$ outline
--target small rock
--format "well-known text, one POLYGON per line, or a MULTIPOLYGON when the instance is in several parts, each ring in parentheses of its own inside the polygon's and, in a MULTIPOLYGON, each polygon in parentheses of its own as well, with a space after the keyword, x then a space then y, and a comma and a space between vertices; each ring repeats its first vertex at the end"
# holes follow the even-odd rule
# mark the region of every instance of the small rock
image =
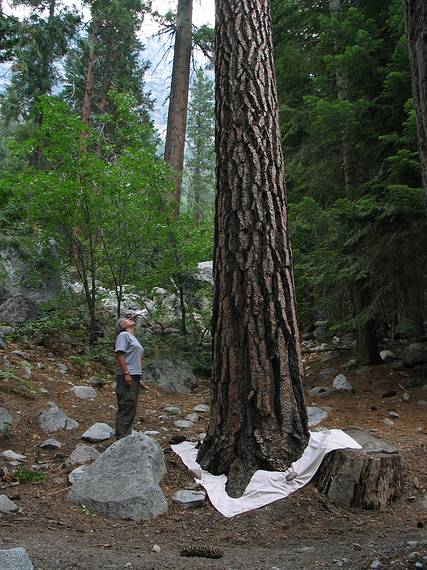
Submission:
POLYGON ((180 490, 175 493, 172 498, 172 501, 180 506, 187 508, 191 508, 196 507, 200 505, 205 501, 206 497, 205 491, 180 490))
POLYGON ((75 386, 72 390, 74 394, 77 398, 86 400, 88 399, 92 399, 96 398, 97 394, 97 392, 94 388, 86 386, 75 386))
POLYGON ((190 413, 185 416, 185 419, 193 423, 197 423, 199 419, 199 417, 197 413, 190 413))
POLYGON ((418 542, 416 541, 408 541, 406 544, 409 549, 414 549, 418 547, 418 542))
POLYGON ((59 449, 62 447, 61 443, 54 438, 49 438, 43 442, 39 445, 39 447, 44 449, 53 450, 59 449))
POLYGON ((402 401, 407 402, 410 400, 410 394, 408 392, 404 392, 402 396, 402 401))
POLYGON ((327 351, 322 353, 321 356, 321 361, 325 362, 339 358, 340 354, 337 350, 330 350, 332 351, 327 351))
POLYGON ((159 431, 153 430, 147 430, 149 431, 144 431, 143 434, 148 436, 151 437, 155 437, 159 435, 161 435, 159 431))
POLYGON ((377 569, 381 568, 381 562, 377 559, 373 561, 370 567, 372 569, 377 569))
POLYGON ((12 354, 21 358, 25 360, 29 360, 30 359, 30 355, 26 352, 17 350, 13 351, 12 351, 11 355, 12 354))
POLYGON ((389 417, 392 419, 399 419, 399 414, 393 411, 389 411, 389 417))
POLYGON ((14 502, 9 499, 6 495, 2 494, 1 496, 0 494, 0 512, 5 513, 9 513, 16 512, 18 507, 17 506, 14 502))
POLYGON ((64 364, 60 363, 59 365, 58 363, 58 368, 61 373, 65 375, 68 371, 68 367, 64 364))
POLYGON ((152 551, 156 553, 160 553, 161 549, 161 547, 159 545, 155 544, 154 546, 153 544, 152 551))
POLYGON ((66 414, 59 408, 55 404, 51 404, 49 408, 41 413, 40 413, 38 421, 41 429, 46 432, 54 432, 65 428, 68 419, 66 414))
POLYGON ((333 368, 327 368, 320 371, 319 375, 321 378, 325 378, 330 377, 337 374, 337 370, 333 368))
POLYGON ((26 456, 15 452, 11 450, 7 450, 0 453, 0 456, 10 460, 13 461, 18 461, 18 462, 26 460, 26 456))
POLYGON ((180 429, 184 429, 192 427, 194 425, 193 422, 183 419, 185 420, 178 420, 174 422, 175 426, 180 429))
POLYGON ((79 427, 79 423, 75 420, 70 418, 67 418, 65 426, 65 429, 69 430, 69 431, 77 429, 79 427))
POLYGON ((75 464, 82 465, 89 463, 95 460, 100 456, 100 452, 93 447, 83 444, 78 444, 69 457, 66 462, 67 465, 71 465, 75 464))
POLYGON ((181 410, 180 408, 176 406, 168 405, 169 406, 165 406, 164 411, 166 414, 171 415, 177 415, 181 414, 181 410))
POLYGON ((197 437, 198 441, 202 442, 206 439, 207 435, 205 432, 201 432, 203 433, 199 433, 197 437))
POLYGON ((337 389, 333 387, 316 387, 314 388, 309 390, 309 394, 314 397, 320 397, 318 398, 329 397, 335 395, 338 393, 337 389))
POLYGON ((0 433, 5 433, 8 429, 13 420, 13 419, 12 415, 5 409, 6 408, 0 407, 0 433))
POLYGON ((362 546, 358 543, 353 543, 353 549, 356 551, 360 551, 362 550, 362 546))
POLYGON ((85 440, 92 442, 98 442, 110 439, 114 435, 114 431, 108 424, 102 423, 97 422, 88 429, 81 437, 85 440))
POLYGON ((380 356, 384 363, 389 363, 393 362, 394 358, 394 354, 390 351, 388 350, 384 350, 380 352, 380 356))
POLYGON ((306 407, 308 419, 308 427, 312 427, 322 422, 323 420, 328 418, 329 414, 326 409, 314 406, 310 406, 306 407))
POLYGON ((415 564, 415 569, 418 570, 423 570, 424 566, 423 567, 423 563, 417 561, 415 564))
POLYGON ((2 339, 4 338, 0 337, 0 349, 4 349, 6 346, 6 342, 2 339))
POLYGON ((104 386, 107 382, 107 380, 102 377, 98 376, 94 376, 89 379, 89 384, 94 387, 100 388, 104 386))
POLYGON ((33 566, 30 559, 28 554, 24 548, 19 547, 11 549, 4 550, 0 550, 0 568, 3 570, 33 570, 33 566))
POLYGON ((427 401, 422 400, 419 400, 416 402, 416 406, 423 408, 427 408, 427 401))
POLYGON ((341 374, 340 374, 335 377, 335 378, 333 382, 333 387, 340 392, 353 392, 354 390, 352 385, 348 380, 345 375, 341 374))
POLYGON ((199 404, 193 408, 194 411, 200 413, 205 413, 209 412, 209 406, 205 404, 199 404))
POLYGON ((317 549, 313 546, 304 546, 300 548, 297 550, 300 552, 313 552, 317 549))
POLYGON ((388 398, 393 397, 397 395, 397 391, 395 390, 389 390, 382 394, 382 398, 388 398))
POLYGON ((386 418, 382 420, 382 422, 385 426, 389 427, 393 427, 394 426, 394 422, 390 419, 388 418, 386 418))

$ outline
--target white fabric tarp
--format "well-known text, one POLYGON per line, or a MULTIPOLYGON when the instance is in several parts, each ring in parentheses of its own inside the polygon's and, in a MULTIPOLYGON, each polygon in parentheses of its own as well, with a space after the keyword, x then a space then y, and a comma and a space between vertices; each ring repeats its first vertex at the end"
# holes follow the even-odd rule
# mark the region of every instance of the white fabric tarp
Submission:
POLYGON ((173 451, 179 455, 185 465, 194 473, 196 482, 204 487, 213 506, 224 516, 231 517, 263 506, 285 497, 304 486, 312 479, 326 454, 334 450, 347 448, 354 449, 362 449, 356 441, 339 429, 326 430, 310 432, 310 438, 309 443, 300 459, 294 462, 286 472, 276 472, 261 470, 255 472, 242 496, 238 498, 229 497, 225 489, 227 479, 225 475, 215 476, 202 469, 196 461, 197 453, 196 444, 192 442, 184 442, 171 446, 173 451))

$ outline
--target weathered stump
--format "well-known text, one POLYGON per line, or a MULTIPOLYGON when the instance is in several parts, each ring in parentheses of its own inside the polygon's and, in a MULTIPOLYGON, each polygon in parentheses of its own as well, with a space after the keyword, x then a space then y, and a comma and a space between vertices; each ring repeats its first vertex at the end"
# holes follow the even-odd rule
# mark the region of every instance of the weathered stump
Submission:
POLYGON ((356 428, 350 428, 342 430, 355 440, 362 446, 361 450, 346 449, 333 451, 325 457, 316 475, 315 484, 321 493, 332 503, 349 507, 358 507, 377 510, 384 510, 388 505, 399 497, 402 485, 402 462, 400 454, 394 446, 366 431, 356 428))

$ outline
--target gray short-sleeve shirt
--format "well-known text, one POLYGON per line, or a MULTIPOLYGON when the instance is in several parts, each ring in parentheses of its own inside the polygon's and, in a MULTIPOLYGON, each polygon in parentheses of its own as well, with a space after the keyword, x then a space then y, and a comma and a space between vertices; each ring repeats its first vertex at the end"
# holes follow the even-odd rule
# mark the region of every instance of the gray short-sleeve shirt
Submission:
POLYGON ((116 339, 115 353, 124 353, 125 361, 130 375, 141 375, 142 372, 141 359, 144 353, 144 349, 136 337, 128 332, 124 331, 119 334, 116 339))

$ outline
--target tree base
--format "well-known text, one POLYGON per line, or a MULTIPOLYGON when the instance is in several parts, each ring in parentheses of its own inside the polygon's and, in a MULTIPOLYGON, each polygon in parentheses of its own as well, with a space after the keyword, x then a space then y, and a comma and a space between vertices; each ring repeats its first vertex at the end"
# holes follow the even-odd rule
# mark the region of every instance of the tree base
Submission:
POLYGON ((337 450, 328 454, 323 461, 316 475, 314 483, 321 493, 332 503, 348 507, 356 507, 377 510, 383 510, 400 496, 402 485, 402 460, 397 449, 385 441, 366 431, 356 428, 342 430, 363 446, 361 450, 337 450))

